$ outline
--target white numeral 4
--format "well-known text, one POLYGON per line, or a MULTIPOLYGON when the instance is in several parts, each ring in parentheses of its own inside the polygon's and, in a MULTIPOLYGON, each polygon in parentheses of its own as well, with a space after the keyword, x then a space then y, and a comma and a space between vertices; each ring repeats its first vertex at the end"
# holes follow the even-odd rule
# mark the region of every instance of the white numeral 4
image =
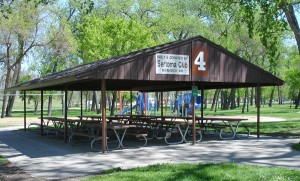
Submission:
POLYGON ((197 65, 198 65, 198 70, 203 71, 207 70, 206 69, 205 64, 206 66, 206 62, 204 60, 204 52, 201 52, 200 50, 200 52, 194 61, 194 64, 197 65))

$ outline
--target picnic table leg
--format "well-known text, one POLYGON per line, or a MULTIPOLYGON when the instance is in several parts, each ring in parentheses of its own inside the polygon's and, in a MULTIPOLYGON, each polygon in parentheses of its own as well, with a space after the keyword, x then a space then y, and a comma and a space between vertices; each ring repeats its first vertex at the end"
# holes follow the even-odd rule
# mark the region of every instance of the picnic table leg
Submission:
MULTIPOLYGON (((185 131, 184 136, 184 141, 188 143, 192 143, 194 141, 188 141, 186 140, 186 136, 188 132, 189 128, 190 125, 188 125, 185 131)), ((202 139, 202 130, 201 129, 198 131, 199 137, 198 141, 197 139, 196 142, 196 143, 200 142, 202 139)))
POLYGON ((238 122, 236 129, 235 127, 234 129, 232 125, 229 121, 228 124, 230 127, 230 129, 233 135, 231 136, 233 137, 226 137, 226 138, 221 135, 225 132, 223 131, 225 130, 221 129, 219 135, 221 139, 234 139, 236 136, 236 131, 238 127, 240 122, 238 122))
MULTIPOLYGON (((181 136, 181 140, 177 142, 168 142, 168 139, 172 136, 168 136, 168 138, 166 135, 165 140, 165 142, 170 145, 173 144, 178 144, 183 143, 184 139, 184 136, 180 127, 180 125, 176 125, 176 127, 177 127, 179 132, 181 136)), ((171 135, 171 132, 170 133, 171 135)))

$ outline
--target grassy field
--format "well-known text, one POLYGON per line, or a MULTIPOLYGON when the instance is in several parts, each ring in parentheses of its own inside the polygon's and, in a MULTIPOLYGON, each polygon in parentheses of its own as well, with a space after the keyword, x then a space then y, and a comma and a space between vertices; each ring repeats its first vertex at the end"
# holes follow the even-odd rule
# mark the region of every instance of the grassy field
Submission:
POLYGON ((222 163, 220 164, 169 164, 155 165, 142 168, 138 168, 126 170, 122 170, 118 169, 107 171, 100 175, 88 177, 82 180, 88 181, 92 181, 101 180, 110 181, 118 180, 122 181, 131 180, 141 180, 139 181, 148 180, 187 180, 191 181, 195 180, 237 180, 241 181, 246 180, 258 180, 262 181, 277 180, 283 181, 300 180, 300 171, 286 169, 273 167, 274 168, 266 167, 245 165, 241 165, 229 163, 222 163))
MULTIPOLYGON (((261 116, 275 117, 279 118, 283 118, 288 120, 299 119, 300 115, 300 109, 298 109, 290 108, 290 105, 286 104, 282 105, 275 104, 271 107, 265 106, 266 107, 261 107, 261 116)), ((204 111, 204 116, 256 116, 257 114, 255 106, 251 106, 250 105, 249 112, 242 113, 242 108, 237 108, 233 110, 217 110, 217 112, 206 109, 204 111)), ((78 107, 73 107, 68 110, 68 115, 71 116, 76 116, 80 115, 80 108, 78 107)), ((62 109, 56 106, 53 111, 53 116, 63 116, 63 112, 62 109)), ((34 109, 28 109, 27 112, 27 116, 30 117, 36 117, 40 116, 40 107, 36 115, 34 115, 33 110, 34 109)), ((13 112, 13 116, 16 117, 23 117, 23 109, 18 109, 20 110, 14 110, 13 112)), ((85 112, 84 110, 83 114, 86 115, 97 115, 97 113, 93 111, 89 111, 85 112)), ((175 113, 171 113, 171 112, 168 108, 164 113, 164 115, 176 115, 175 113)), ((47 115, 47 110, 45 106, 44 111, 44 115, 47 115)), ((200 115, 200 110, 196 110, 196 114, 200 115)), ((115 114, 119 114, 119 110, 115 110, 115 114)), ((110 113, 108 109, 107 111, 107 115, 111 114, 110 113)), ((152 110, 151 115, 155 114, 152 110)), ((161 114, 157 111, 157 115, 161 114)))
MULTIPOLYGON (((261 134, 276 133, 279 135, 282 135, 290 133, 300 135, 300 117, 299 120, 288 121, 276 122, 264 122, 260 123, 260 130, 261 134)), ((243 122, 245 123, 241 123, 241 125, 246 125, 250 127, 252 131, 250 132, 254 133, 256 130, 256 123, 254 122, 243 122)), ((245 130, 241 129, 239 130, 243 131, 245 130)))

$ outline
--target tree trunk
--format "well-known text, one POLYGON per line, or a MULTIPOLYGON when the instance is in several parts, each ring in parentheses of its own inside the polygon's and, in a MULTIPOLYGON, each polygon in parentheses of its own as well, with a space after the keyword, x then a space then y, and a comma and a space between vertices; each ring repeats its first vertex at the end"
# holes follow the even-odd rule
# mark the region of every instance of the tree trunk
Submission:
POLYGON ((93 91, 92 102, 91 111, 96 111, 96 103, 97 105, 96 98, 96 91, 93 91))
POLYGON ((108 104, 110 110, 111 102, 111 97, 107 92, 107 96, 106 94, 107 98, 108 104))
POLYGON ((290 27, 293 32, 297 43, 298 52, 300 55, 300 30, 299 26, 295 13, 294 8, 292 4, 282 4, 282 6, 281 7, 284 12, 290 27))
POLYGON ((236 88, 232 88, 231 91, 230 95, 228 100, 229 100, 228 106, 229 104, 228 108, 230 106, 231 111, 232 110, 236 108, 235 98, 236 88))
POLYGON ((94 90, 95 98, 95 105, 96 113, 99 114, 101 113, 101 111, 99 107, 99 100, 97 94, 96 90, 95 92, 94 90))
POLYGON ((221 91, 222 90, 218 90, 217 97, 216 98, 215 111, 216 112, 217 112, 217 108, 219 103, 219 95, 221 91))
POLYGON ((85 94, 85 112, 89 111, 88 110, 88 91, 85 91, 84 96, 85 94))
POLYGON ((273 98, 275 89, 273 88, 272 88, 270 97, 269 102, 269 107, 272 107, 273 98))
POLYGON ((157 92, 155 92, 156 99, 156 103, 157 107, 156 106, 157 110, 155 111, 159 111, 160 107, 160 99, 159 95, 161 95, 157 92))
POLYGON ((250 106, 253 106, 254 94, 254 88, 252 86, 251 90, 250 101, 250 106))
POLYGON ((238 88, 237 95, 238 93, 237 100, 237 107, 240 107, 240 99, 241 101, 240 94, 240 90, 238 88))
POLYGON ((74 91, 71 91, 70 96, 68 103, 68 108, 71 108, 73 104, 72 103, 73 95, 74 91))
POLYGON ((229 108, 229 106, 228 101, 229 103, 228 98, 228 93, 227 88, 226 90, 222 90, 221 97, 221 109, 224 110, 228 110, 229 108))
POLYGON ((110 112, 111 110, 110 115, 111 116, 113 116, 114 115, 115 105, 117 97, 117 92, 116 91, 112 91, 112 98, 110 112))
MULTIPOLYGON (((11 92, 12 95, 10 96, 9 97, 7 106, 6 111, 6 116, 8 117, 12 116, 11 114, 13 107, 14 104, 16 91, 11 92)), ((21 70, 21 65, 19 64, 18 63, 15 67, 12 79, 12 84, 15 85, 19 83, 20 72, 21 70)))
POLYGON ((278 100, 279 104, 283 104, 283 99, 282 92, 280 86, 276 87, 278 88, 278 100))
POLYGON ((298 109, 300 102, 300 93, 299 91, 298 96, 295 102, 295 109, 298 109))
POLYGON ((48 97, 48 116, 52 116, 52 99, 53 99, 51 95, 48 97))
POLYGON ((34 115, 36 115, 38 110, 39 100, 37 97, 34 102, 34 115))
POLYGON ((15 99, 15 95, 13 94, 16 94, 16 91, 12 91, 14 92, 11 92, 11 94, 8 98, 6 110, 6 112, 5 116, 7 117, 11 117, 12 116, 11 111, 12 113, 13 106, 15 99))
POLYGON ((247 103, 248 95, 248 88, 246 88, 245 91, 244 101, 243 102, 242 113, 245 113, 245 108, 247 103))
POLYGON ((210 111, 212 111, 216 105, 218 100, 219 91, 221 90, 217 89, 216 88, 214 95, 212 105, 210 111))
POLYGON ((7 93, 6 88, 10 87, 9 86, 10 78, 11 69, 9 68, 7 68, 7 70, 5 78, 5 84, 3 94, 2 108, 1 113, 1 118, 4 118, 5 116, 6 104, 7 100, 7 96, 8 92, 7 93))

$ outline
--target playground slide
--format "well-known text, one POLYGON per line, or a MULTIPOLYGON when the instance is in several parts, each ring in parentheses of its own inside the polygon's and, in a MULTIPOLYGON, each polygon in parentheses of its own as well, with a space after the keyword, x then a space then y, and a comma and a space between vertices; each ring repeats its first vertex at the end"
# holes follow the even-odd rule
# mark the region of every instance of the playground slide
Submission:
MULTIPOLYGON (((192 107, 188 107, 190 108, 187 108, 187 114, 190 115, 192 114, 192 107)), ((197 109, 195 110, 200 109, 201 105, 202 104, 195 104, 195 109, 197 109)))
MULTIPOLYGON (((130 112, 130 109, 132 108, 128 107, 124 109, 123 108, 122 115, 125 115, 129 110, 130 112)), ((133 106, 132 109, 134 109, 139 105, 137 104, 133 106)))

